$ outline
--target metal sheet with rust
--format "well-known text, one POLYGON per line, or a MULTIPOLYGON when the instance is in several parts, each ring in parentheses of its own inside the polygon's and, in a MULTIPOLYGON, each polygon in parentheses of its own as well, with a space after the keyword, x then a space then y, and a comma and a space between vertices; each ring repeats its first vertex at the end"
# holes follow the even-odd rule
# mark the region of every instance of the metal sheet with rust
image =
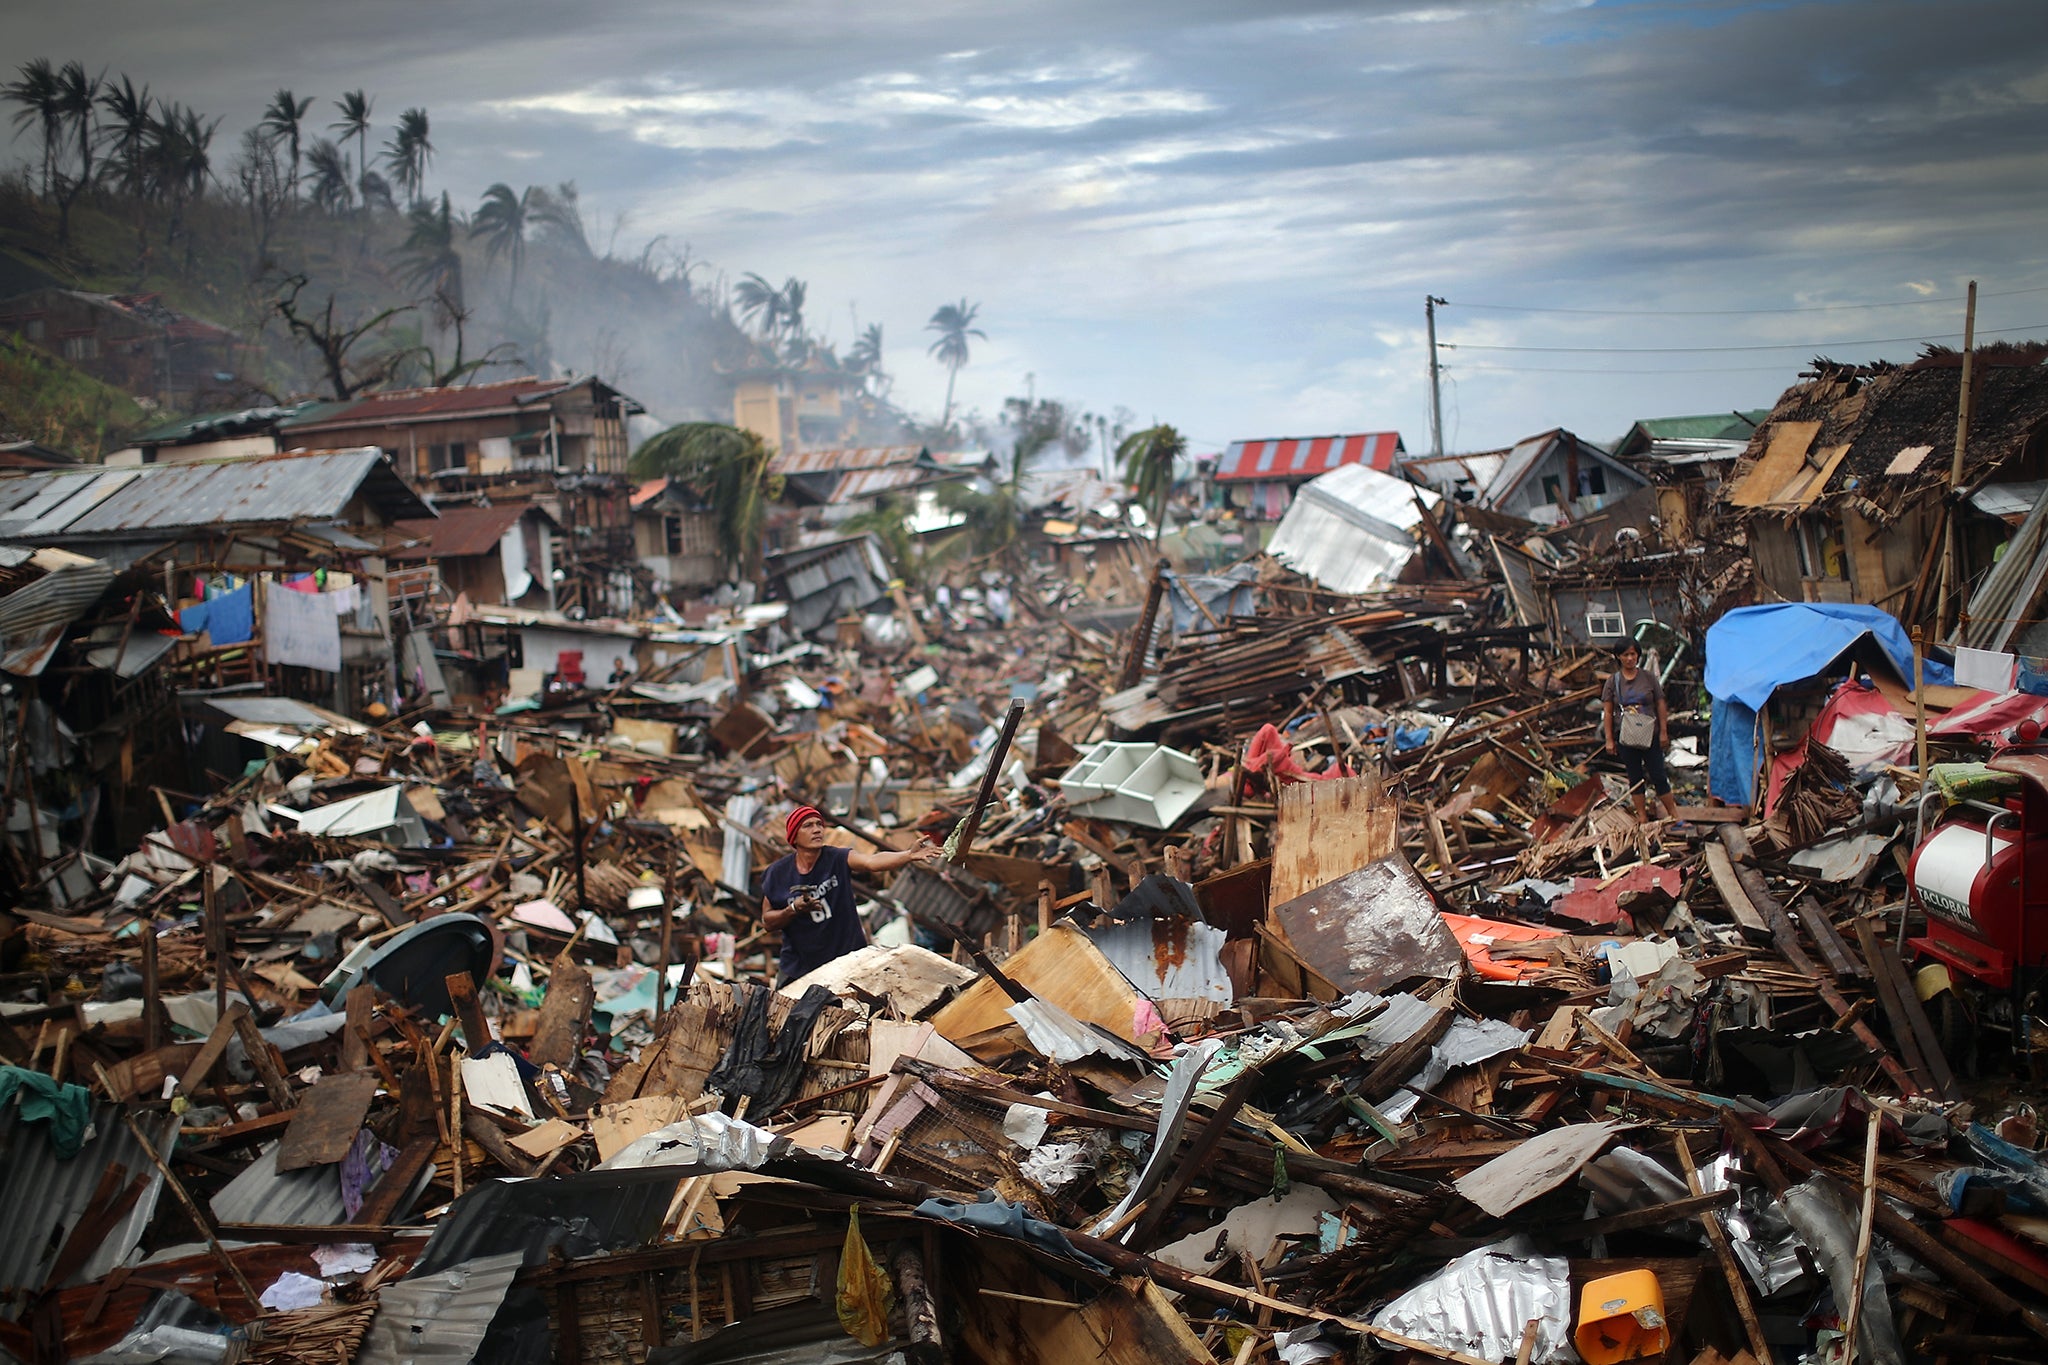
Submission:
POLYGON ((1277 906, 1270 915, 1295 953, 1339 990, 1379 990, 1410 979, 1449 977, 1460 969, 1463 955, 1424 881, 1403 856, 1396 852, 1277 906))

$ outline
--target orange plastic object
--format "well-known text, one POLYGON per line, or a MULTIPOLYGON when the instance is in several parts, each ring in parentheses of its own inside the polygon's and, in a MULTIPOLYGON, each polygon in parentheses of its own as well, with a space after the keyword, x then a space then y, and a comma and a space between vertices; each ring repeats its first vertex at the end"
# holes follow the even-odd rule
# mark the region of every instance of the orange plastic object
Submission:
POLYGON ((1669 1330, 1665 1320, 1662 1288, 1653 1270, 1639 1269, 1591 1280, 1582 1288, 1579 1319, 1573 1339, 1587 1365, 1616 1365, 1620 1362, 1663 1354, 1669 1347, 1669 1330))
POLYGON ((1525 942, 1566 936, 1565 931, 1447 913, 1441 916, 1451 929, 1476 973, 1485 978, 1501 981, 1515 981, 1542 971, 1546 963, 1511 959, 1496 961, 1487 950, 1492 942, 1525 942))

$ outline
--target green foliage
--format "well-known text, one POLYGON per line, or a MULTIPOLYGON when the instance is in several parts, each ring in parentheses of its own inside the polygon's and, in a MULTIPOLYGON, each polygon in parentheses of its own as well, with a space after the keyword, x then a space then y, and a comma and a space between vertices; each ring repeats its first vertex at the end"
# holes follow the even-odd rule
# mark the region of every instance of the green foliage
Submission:
POLYGON ((1133 433, 1122 442, 1117 452, 1125 481, 1134 489, 1134 497, 1153 519, 1155 545, 1163 531, 1164 509, 1172 484, 1175 461, 1185 453, 1186 440, 1173 426, 1162 424, 1133 433))
POLYGON ((926 550, 908 524, 909 506, 892 497, 879 498, 874 508, 839 522, 840 530, 850 533, 871 533, 876 536, 895 576, 911 584, 922 584, 927 564, 926 550))
POLYGON ((93 460, 122 445, 126 435, 149 425, 150 417, 131 397, 96 380, 11 333, 0 333, 0 433, 28 439, 93 460))
POLYGON ((934 492, 939 504, 965 518, 961 526, 950 532, 928 556, 932 561, 949 561, 963 557, 992 555, 1005 551, 1017 540, 1022 518, 1020 493, 1015 481, 1004 481, 985 493, 964 481, 941 483, 934 492))
POLYGON ((945 403, 940 426, 948 426, 951 421, 954 387, 958 372, 970 359, 969 338, 986 340, 986 334, 974 326, 978 313, 978 306, 963 298, 958 304, 946 304, 937 309, 928 322, 926 329, 940 334, 929 348, 929 353, 949 369, 949 377, 945 403))
POLYGON ((668 476, 692 487, 717 514, 721 558, 728 571, 745 573, 757 563, 768 506, 781 494, 783 479, 768 468, 774 452, 757 434, 724 424, 699 422, 674 426, 648 440, 632 455, 629 467, 634 476, 643 479, 668 476))

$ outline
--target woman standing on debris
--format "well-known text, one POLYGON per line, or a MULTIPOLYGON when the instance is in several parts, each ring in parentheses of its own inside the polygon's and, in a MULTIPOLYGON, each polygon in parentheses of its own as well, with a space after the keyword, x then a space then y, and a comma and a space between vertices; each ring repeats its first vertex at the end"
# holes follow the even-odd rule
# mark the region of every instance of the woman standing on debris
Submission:
POLYGON ((1641 668, 1641 648, 1631 639, 1618 650, 1619 671, 1607 677, 1602 689, 1606 751, 1619 756, 1630 785, 1637 821, 1648 822, 1645 788, 1653 784, 1665 813, 1676 821, 1677 811, 1664 761, 1664 749, 1669 746, 1668 711, 1661 683, 1655 674, 1641 668))
POLYGON ((793 852, 772 863, 763 873, 763 922, 765 929, 783 933, 778 985, 786 984, 866 944, 867 937, 855 906, 850 873, 891 871, 916 862, 932 862, 944 851, 931 843, 907 851, 869 852, 827 845, 825 819, 815 807, 800 806, 786 818, 786 836, 793 852))

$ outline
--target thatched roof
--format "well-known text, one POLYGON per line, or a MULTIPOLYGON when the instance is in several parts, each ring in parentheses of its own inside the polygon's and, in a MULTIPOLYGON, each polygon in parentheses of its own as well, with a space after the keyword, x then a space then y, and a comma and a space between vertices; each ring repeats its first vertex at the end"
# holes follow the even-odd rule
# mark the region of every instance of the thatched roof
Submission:
MULTIPOLYGON (((1945 487, 1950 473, 1960 395, 1961 353, 1932 347, 1910 364, 1845 365, 1818 359, 1801 382, 1786 390, 1741 457, 1723 491, 1723 501, 1745 511, 1786 511, 1801 505, 1826 506, 1852 498, 1876 521, 1891 522, 1929 491, 1945 487), (1806 487, 1800 488, 1800 464, 1790 452, 1805 441, 1806 487), (1761 488, 1747 477, 1761 464, 1771 488, 1761 488), (1802 423, 1818 424, 1809 442, 1802 423), (1820 488, 1810 481, 1823 470, 1828 471, 1820 488), (1911 452, 1928 447, 1916 460, 1911 452)), ((1963 470, 1964 486, 1983 481, 2023 453, 2048 427, 2048 342, 1999 343, 1976 351, 1973 383, 1976 391, 1963 470)))

